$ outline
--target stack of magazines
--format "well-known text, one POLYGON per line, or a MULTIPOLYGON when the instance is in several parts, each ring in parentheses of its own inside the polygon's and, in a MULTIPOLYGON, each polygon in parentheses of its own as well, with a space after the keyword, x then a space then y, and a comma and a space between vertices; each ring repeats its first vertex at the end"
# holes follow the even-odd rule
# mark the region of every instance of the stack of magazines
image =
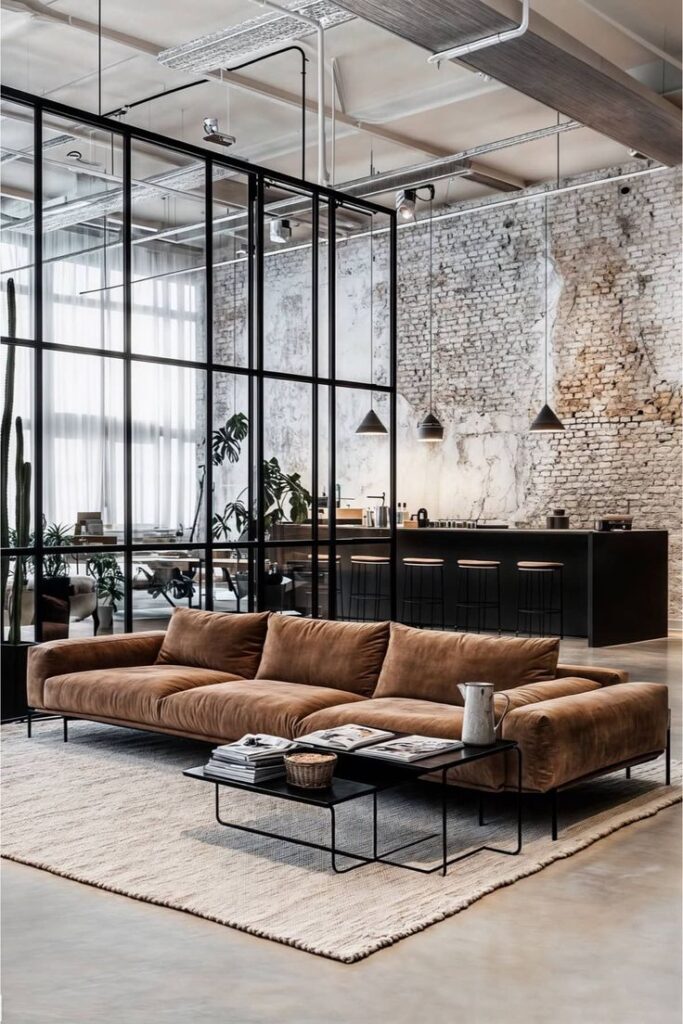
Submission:
POLYGON ((262 734, 247 734, 239 740, 215 748, 208 763, 204 766, 204 774, 220 780, 257 784, 285 776, 284 754, 296 749, 297 744, 284 738, 262 734))

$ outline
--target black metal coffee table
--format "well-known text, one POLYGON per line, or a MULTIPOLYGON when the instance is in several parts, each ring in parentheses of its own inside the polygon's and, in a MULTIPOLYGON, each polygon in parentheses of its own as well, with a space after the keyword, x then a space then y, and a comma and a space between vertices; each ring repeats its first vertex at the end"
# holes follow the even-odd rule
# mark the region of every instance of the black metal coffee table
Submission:
MULTIPOLYGON (((331 866, 336 873, 345 873, 368 864, 379 862, 426 874, 440 871, 445 876, 449 865, 485 850, 512 856, 519 854, 522 848, 522 752, 514 741, 499 741, 488 747, 468 746, 414 762, 405 763, 354 752, 336 752, 338 756, 337 772, 330 787, 323 790, 308 790, 290 786, 284 778, 258 784, 219 779, 204 772, 203 766, 187 769, 183 774, 188 777, 211 783, 215 786, 215 814, 217 822, 226 827, 331 853, 331 866), (493 756, 502 756, 513 751, 517 760, 517 842, 514 848, 506 849, 485 844, 448 858, 448 793, 451 788, 447 782, 447 771, 493 756), (330 845, 322 844, 224 820, 220 814, 220 787, 237 789, 329 810, 331 822, 330 845), (377 819, 378 793, 413 783, 424 775, 440 774, 441 816, 441 830, 384 852, 378 852, 377 819), (372 795, 372 857, 339 848, 336 843, 336 808, 341 804, 372 795), (391 855, 440 836, 442 857, 439 864, 426 868, 390 860, 391 855), (357 861, 349 867, 340 868, 336 860, 341 856, 357 861)), ((479 823, 483 824, 480 805, 479 823)))

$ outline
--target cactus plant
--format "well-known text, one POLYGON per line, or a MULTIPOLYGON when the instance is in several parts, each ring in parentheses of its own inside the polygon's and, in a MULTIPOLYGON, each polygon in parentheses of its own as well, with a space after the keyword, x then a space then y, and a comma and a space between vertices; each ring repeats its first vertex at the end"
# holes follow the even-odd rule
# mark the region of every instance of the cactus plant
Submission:
MULTIPOLYGON (((14 344, 8 344, 4 387, 4 402, 0 435, 0 546, 3 551, 9 546, 8 486, 10 437, 13 411, 16 350, 14 344)), ((8 329, 8 337, 13 340, 16 336, 16 304, 14 279, 10 278, 7 283, 8 329)), ((9 559, 2 557, 1 564, 0 600, 4 600, 9 572, 9 559)))
MULTIPOLYGON (((17 417, 15 422, 16 426, 16 535, 18 548, 28 546, 30 523, 31 464, 24 461, 23 425, 21 417, 17 417)), ((13 577, 8 641, 13 644, 18 644, 21 640, 22 599, 23 583, 23 559, 17 555, 13 577)))

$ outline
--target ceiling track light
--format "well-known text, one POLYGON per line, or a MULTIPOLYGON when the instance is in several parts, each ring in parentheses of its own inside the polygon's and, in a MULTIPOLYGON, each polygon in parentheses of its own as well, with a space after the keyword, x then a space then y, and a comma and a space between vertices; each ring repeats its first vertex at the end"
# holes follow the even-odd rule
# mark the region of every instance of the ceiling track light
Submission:
MULTIPOLYGON (((374 384, 374 329, 373 306, 374 276, 374 215, 370 213, 370 384, 374 384)), ((374 409, 374 395, 371 390, 371 401, 370 408, 354 432, 359 435, 387 435, 388 431, 374 409)))
POLYGON ((395 203, 396 212, 401 219, 405 221, 415 221, 417 194, 415 189, 405 189, 397 192, 395 203))
POLYGON ((217 118, 207 117, 203 121, 203 140, 212 143, 226 147, 232 146, 236 141, 235 136, 220 131, 217 118))
MULTIPOLYGON (((530 432, 555 432, 564 431, 564 426, 550 406, 548 400, 548 360, 549 338, 548 297, 549 286, 548 282, 549 262, 548 223, 548 200, 547 195, 544 200, 544 264, 545 268, 544 289, 544 405, 529 427, 530 432)), ((560 188, 560 133, 556 134, 557 150, 556 188, 560 188)), ((559 126, 560 120, 559 112, 556 118, 559 126)))

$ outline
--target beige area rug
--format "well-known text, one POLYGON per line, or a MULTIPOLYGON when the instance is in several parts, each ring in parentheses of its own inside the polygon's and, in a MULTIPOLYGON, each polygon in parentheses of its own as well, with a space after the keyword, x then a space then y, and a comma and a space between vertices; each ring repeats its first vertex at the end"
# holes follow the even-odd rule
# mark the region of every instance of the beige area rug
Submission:
MULTIPOLYGON (((679 765, 674 766, 674 787, 664 787, 664 760, 634 769, 630 782, 621 772, 562 795, 560 839, 552 843, 547 800, 527 800, 523 853, 516 857, 483 852, 451 866, 446 879, 373 863, 344 875, 333 875, 327 854, 224 828, 214 820, 214 787, 182 776, 182 769, 205 761, 207 746, 83 722, 71 722, 69 743, 64 744, 59 720, 35 724, 33 740, 27 741, 23 725, 3 727, 3 854, 8 858, 120 894, 183 911, 316 954, 351 963, 462 910, 485 895, 571 855, 623 827, 681 800, 679 765)), ((220 807, 224 818, 328 843, 329 815, 321 810, 224 788, 220 807)), ((380 796, 380 845, 385 849, 439 830, 439 809, 435 788, 427 782, 410 791, 380 796)), ((450 815, 451 853, 485 842, 513 846, 514 802, 506 797, 488 798, 488 824, 478 827, 476 796, 454 790, 450 815)), ((370 798, 339 807, 339 846, 366 854, 370 852, 370 798)), ((416 864, 437 863, 437 840, 403 852, 416 864)))

